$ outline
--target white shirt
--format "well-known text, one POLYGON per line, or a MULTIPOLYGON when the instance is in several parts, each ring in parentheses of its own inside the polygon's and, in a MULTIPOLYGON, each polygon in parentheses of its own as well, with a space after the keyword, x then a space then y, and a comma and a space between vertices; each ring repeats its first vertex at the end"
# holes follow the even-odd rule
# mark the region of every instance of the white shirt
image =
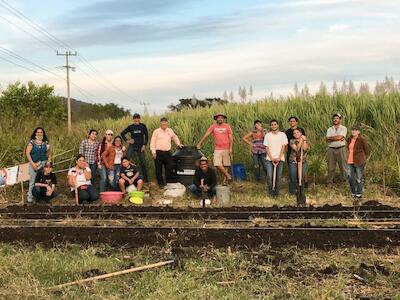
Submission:
MULTIPOLYGON (((326 137, 331 137, 340 135, 345 137, 346 139, 347 133, 347 129, 345 126, 341 125, 337 128, 334 126, 328 128, 327 132, 326 137)), ((346 145, 346 140, 344 139, 343 141, 336 141, 328 143, 328 146, 331 148, 335 148, 342 147, 346 145)))
POLYGON ((123 156, 123 150, 121 149, 122 150, 118 150, 116 148, 115 152, 115 155, 114 164, 121 164, 122 154, 123 156))
MULTIPOLYGON (((72 175, 73 176, 75 177, 76 175, 76 181, 77 187, 79 187, 83 185, 91 185, 91 180, 86 180, 83 170, 79 170, 79 172, 78 172, 76 167, 72 167, 68 172, 68 176, 72 175)), ((89 167, 86 167, 86 171, 88 172, 92 172, 91 171, 89 167)), ((71 187, 71 191, 73 191, 75 187, 71 187)))
MULTIPOLYGON (((269 148, 270 152, 272 156, 272 159, 267 153, 267 160, 272 161, 273 158, 277 158, 281 152, 282 146, 284 146, 288 144, 288 140, 286 134, 282 132, 279 132, 276 134, 271 133, 273 132, 269 132, 265 135, 264 140, 264 145, 269 148)), ((284 161, 285 159, 283 151, 282 150, 282 154, 280 158, 281 161, 284 161)))

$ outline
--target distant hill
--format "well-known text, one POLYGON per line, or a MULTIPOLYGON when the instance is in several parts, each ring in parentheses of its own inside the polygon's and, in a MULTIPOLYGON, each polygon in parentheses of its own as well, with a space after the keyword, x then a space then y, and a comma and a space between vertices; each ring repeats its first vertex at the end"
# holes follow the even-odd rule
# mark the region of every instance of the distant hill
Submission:
MULTIPOLYGON (((76 121, 78 120, 101 119, 112 118, 114 119, 132 115, 130 111, 114 103, 100 104, 94 104, 71 98, 72 119, 76 121)), ((67 97, 60 97, 60 98, 66 107, 67 97)))

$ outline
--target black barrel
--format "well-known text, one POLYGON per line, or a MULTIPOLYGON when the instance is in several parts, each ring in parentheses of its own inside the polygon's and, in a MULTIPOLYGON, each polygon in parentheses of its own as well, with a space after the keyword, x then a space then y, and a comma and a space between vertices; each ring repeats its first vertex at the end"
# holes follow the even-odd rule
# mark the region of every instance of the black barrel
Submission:
POLYGON ((204 154, 194 146, 185 146, 180 149, 177 149, 173 154, 173 168, 175 180, 177 182, 179 182, 186 186, 193 183, 193 176, 197 167, 196 163, 204 154))

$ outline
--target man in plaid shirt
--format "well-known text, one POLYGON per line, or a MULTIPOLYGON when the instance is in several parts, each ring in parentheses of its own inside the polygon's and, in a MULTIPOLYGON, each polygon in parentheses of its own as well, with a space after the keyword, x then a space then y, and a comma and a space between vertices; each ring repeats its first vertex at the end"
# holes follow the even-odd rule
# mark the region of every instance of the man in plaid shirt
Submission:
POLYGON ((91 180, 92 185, 94 185, 95 181, 96 174, 97 168, 97 163, 96 159, 97 151, 99 144, 97 140, 97 134, 98 134, 97 130, 91 129, 89 132, 88 139, 83 140, 80 145, 79 150, 79 154, 82 154, 85 158, 91 170, 92 177, 91 180))

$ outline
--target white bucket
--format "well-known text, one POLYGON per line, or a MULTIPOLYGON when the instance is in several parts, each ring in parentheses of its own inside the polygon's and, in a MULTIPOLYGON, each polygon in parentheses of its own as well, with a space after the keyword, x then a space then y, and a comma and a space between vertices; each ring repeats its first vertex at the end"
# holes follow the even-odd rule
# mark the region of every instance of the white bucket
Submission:
POLYGON ((222 204, 228 204, 230 201, 230 188, 229 186, 217 185, 216 188, 216 194, 218 202, 222 204))

